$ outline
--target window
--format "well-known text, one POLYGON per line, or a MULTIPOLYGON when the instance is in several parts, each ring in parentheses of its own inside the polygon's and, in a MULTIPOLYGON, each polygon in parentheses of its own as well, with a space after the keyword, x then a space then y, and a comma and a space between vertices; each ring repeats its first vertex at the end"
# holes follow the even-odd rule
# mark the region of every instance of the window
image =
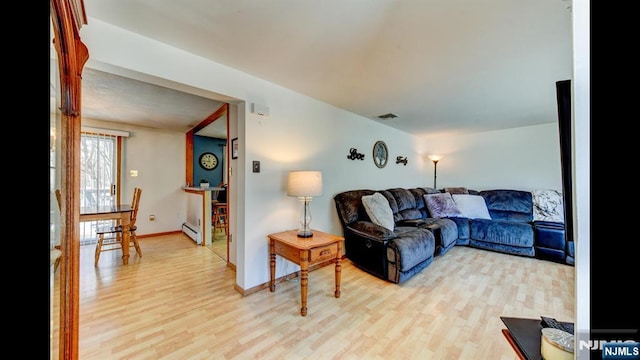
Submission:
MULTIPOLYGON (((120 136, 112 134, 108 130, 94 129, 87 130, 83 128, 81 135, 80 176, 80 207, 99 207, 115 205, 118 201, 116 191, 119 185, 118 153, 119 153, 120 136)), ((80 222, 80 245, 95 244, 97 240, 96 229, 113 224, 109 221, 80 222)))

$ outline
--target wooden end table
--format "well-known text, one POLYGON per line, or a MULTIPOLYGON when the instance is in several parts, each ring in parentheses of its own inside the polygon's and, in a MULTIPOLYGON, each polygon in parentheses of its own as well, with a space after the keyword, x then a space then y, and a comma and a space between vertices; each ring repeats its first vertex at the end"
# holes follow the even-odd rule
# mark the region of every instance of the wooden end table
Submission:
POLYGON ((301 307, 300 312, 302 316, 307 316, 307 297, 309 265, 312 265, 336 258, 335 259, 335 290, 334 294, 336 298, 340 298, 342 243, 345 238, 315 230, 312 230, 314 236, 307 238, 302 238, 297 236, 297 230, 290 230, 282 232, 268 235, 270 254, 270 291, 275 292, 276 254, 299 265, 300 269, 301 307))

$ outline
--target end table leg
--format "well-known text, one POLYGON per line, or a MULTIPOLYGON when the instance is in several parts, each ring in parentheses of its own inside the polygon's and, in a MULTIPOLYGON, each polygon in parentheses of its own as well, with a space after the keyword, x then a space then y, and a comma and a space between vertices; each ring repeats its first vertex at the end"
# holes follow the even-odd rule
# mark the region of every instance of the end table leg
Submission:
POLYGON ((276 260, 274 240, 270 239, 269 245, 270 249, 270 291, 273 292, 275 291, 275 270, 276 260))
POLYGON ((339 298, 341 294, 341 263, 342 243, 338 241, 338 248, 335 266, 335 298, 339 298))
POLYGON ((301 290, 301 316, 307 316, 307 301, 308 279, 308 251, 304 250, 306 251, 301 251, 301 262, 300 260, 301 276, 300 282, 301 290))

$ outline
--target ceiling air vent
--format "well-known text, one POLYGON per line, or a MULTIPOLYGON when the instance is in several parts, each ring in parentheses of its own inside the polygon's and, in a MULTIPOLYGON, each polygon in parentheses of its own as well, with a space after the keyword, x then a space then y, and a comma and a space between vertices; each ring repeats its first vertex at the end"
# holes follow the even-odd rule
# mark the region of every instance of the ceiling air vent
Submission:
POLYGON ((383 119, 392 119, 397 117, 398 116, 392 113, 386 113, 388 114, 379 115, 378 118, 383 119))

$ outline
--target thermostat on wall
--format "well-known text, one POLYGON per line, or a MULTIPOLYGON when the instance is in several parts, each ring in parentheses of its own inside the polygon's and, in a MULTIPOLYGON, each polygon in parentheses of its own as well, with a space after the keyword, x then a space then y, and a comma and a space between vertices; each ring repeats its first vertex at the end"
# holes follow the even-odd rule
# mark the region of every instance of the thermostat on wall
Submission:
POLYGON ((252 103, 251 113, 256 114, 262 116, 269 116, 269 107, 265 105, 255 104, 257 103, 252 103))

